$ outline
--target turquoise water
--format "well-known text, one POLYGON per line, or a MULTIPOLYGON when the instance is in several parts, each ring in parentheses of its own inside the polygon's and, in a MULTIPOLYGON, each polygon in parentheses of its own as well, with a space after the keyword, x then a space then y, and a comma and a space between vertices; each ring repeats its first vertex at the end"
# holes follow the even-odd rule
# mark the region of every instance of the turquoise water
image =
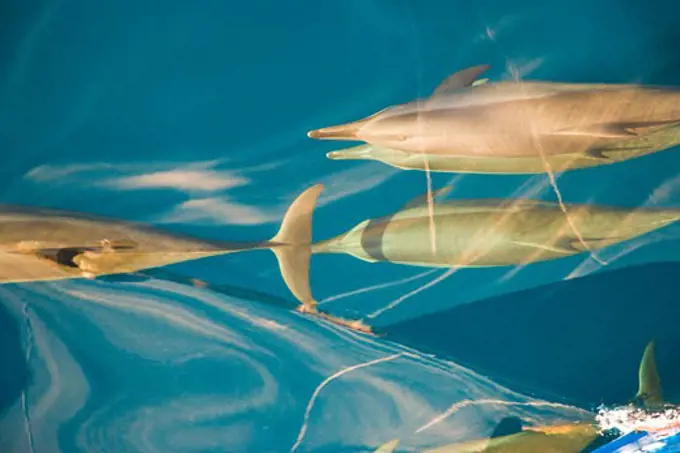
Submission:
MULTIPOLYGON (((637 392, 637 365, 646 343, 654 337, 666 399, 680 402, 676 286, 679 228, 673 226, 602 250, 605 267, 585 254, 522 267, 448 270, 361 261, 346 255, 314 255, 311 266, 311 288, 327 313, 370 323, 381 336, 371 337, 293 311, 296 303, 280 277, 277 261, 267 250, 221 256, 169 266, 143 276, 2 285, 0 294, 0 440, 1 452, 317 452, 372 451, 392 438, 401 438, 400 451, 412 451, 487 436, 504 416, 517 416, 536 425, 581 420, 600 403, 626 402, 637 392), (428 423, 466 399, 483 402, 466 406, 429 428, 428 423), (363 365, 319 386, 332 375, 359 363, 363 365), (188 285, 190 277, 209 283, 208 287, 188 285)), ((390 214, 427 190, 425 172, 399 170, 378 162, 330 161, 324 154, 344 145, 308 139, 307 130, 353 120, 429 93, 448 75, 465 67, 487 63, 492 81, 518 77, 567 82, 680 84, 676 4, 670 1, 469 2, 348 0, 340 2, 125 1, 107 2, 69 1, 4 2, 0 7, 0 149, 4 150, 0 184, 3 203, 48 207, 142 222, 179 233, 225 241, 255 241, 274 236, 289 204, 300 192, 319 182, 325 186, 314 215, 314 239, 332 238, 368 218, 390 214)), ((621 163, 565 173, 558 180, 565 202, 631 206, 678 206, 678 150, 669 150, 621 163)), ((551 201, 556 199, 545 175, 523 176, 432 174, 435 189, 452 183, 452 198, 504 197, 520 193, 551 201)))

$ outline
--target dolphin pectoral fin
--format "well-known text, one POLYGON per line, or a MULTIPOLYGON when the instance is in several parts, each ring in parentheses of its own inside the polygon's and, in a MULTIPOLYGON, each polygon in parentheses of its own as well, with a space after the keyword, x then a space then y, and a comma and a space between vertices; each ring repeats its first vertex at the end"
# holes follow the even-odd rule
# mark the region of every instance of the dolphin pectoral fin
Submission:
POLYGON ((382 445, 376 450, 375 449, 374 453, 393 453, 397 446, 399 442, 399 439, 394 439, 382 445))
POLYGON ((59 265, 74 268, 83 268, 79 263, 85 255, 89 255, 105 253, 118 254, 114 252, 128 251, 137 247, 137 244, 133 241, 125 239, 116 240, 102 239, 99 246, 82 246, 54 248, 38 248, 31 250, 24 250, 23 253, 31 252, 35 254, 38 258, 45 259, 59 265))
POLYGON ((641 402, 644 407, 651 407, 661 405, 664 403, 662 388, 655 358, 655 341, 650 341, 646 347, 641 361, 639 367, 638 373, 639 381, 639 388, 634 400, 641 402))
POLYGON ((564 243, 548 244, 540 244, 522 241, 513 241, 512 240, 513 244, 531 248, 553 252, 570 255, 579 251, 574 249, 569 242, 564 243))
POLYGON ((558 253, 571 255, 605 247, 615 241, 615 238, 583 238, 583 239, 568 237, 553 243, 542 244, 520 241, 513 241, 514 244, 558 253))
POLYGON ((619 123, 610 124, 599 124, 577 129, 564 129, 553 132, 552 135, 577 136, 581 136, 597 138, 614 139, 628 139, 638 137, 636 133, 619 123))
POLYGON ((34 251, 35 254, 38 258, 50 261, 58 265, 73 268, 77 268, 79 267, 74 260, 76 257, 92 249, 83 247, 82 247, 67 247, 63 248, 50 248, 38 249, 34 251))
POLYGON ((604 153, 608 150, 601 148, 592 148, 587 151, 586 150, 585 156, 592 159, 601 160, 609 160, 612 158, 604 153))
POLYGON ((472 85, 479 76, 490 68, 490 65, 486 64, 467 68, 459 71, 446 78, 433 92, 432 97, 445 93, 455 91, 472 85))
POLYGON ((584 252, 593 250, 597 250, 608 246, 617 241, 617 238, 613 237, 607 238, 590 238, 586 237, 582 239, 576 238, 571 238, 566 241, 571 249, 577 252, 584 252))
POLYGON ((643 153, 654 147, 650 145, 634 144, 636 145, 628 147, 624 146, 617 146, 592 148, 586 151, 581 157, 585 157, 598 160, 611 161, 620 160, 625 157, 625 153, 643 153))
POLYGON ((606 139, 618 139, 622 140, 640 137, 650 133, 657 128, 676 124, 680 124, 680 120, 664 120, 662 121, 632 122, 619 122, 595 124, 585 127, 558 130, 552 133, 554 135, 565 135, 582 136, 606 139))

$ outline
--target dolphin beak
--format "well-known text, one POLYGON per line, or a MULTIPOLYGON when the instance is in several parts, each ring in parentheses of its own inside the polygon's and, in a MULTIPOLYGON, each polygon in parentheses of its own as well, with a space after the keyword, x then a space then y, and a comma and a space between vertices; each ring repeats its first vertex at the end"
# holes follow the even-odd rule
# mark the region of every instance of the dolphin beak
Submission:
POLYGON ((345 124, 322 128, 310 131, 306 134, 309 138, 335 140, 358 140, 357 135, 360 129, 364 124, 364 120, 345 124))
POLYGON ((355 160, 370 159, 372 158, 371 153, 374 148, 370 145, 361 145, 353 147, 329 152, 326 155, 327 158, 333 160, 355 160))

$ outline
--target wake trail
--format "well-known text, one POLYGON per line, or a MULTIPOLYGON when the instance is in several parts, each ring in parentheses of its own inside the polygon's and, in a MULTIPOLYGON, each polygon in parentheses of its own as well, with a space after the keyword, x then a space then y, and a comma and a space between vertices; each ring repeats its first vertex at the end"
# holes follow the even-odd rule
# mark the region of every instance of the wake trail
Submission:
POLYGON ((310 413, 318 396, 323 388, 327 386, 332 381, 350 372, 380 363, 394 360, 404 355, 403 353, 398 353, 392 355, 347 367, 326 378, 314 391, 306 409, 303 420, 303 423, 295 444, 294 444, 289 452, 294 453, 301 444, 307 431, 310 413))

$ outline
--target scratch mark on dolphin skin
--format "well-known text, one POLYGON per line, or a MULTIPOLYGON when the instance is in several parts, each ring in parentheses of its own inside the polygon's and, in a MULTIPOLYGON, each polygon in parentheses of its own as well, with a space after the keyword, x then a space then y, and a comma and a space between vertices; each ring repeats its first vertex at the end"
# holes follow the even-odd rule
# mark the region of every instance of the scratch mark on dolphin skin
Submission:
POLYGON ((386 306, 371 313, 366 316, 367 318, 372 319, 384 313, 385 312, 394 308, 409 298, 439 283, 454 273, 460 268, 454 267, 449 269, 445 272, 431 281, 400 297, 391 302, 386 306))
POLYGON ((314 391, 305 411, 303 424, 300 431, 297 439, 290 451, 291 453, 295 452, 301 443, 307 431, 309 416, 317 397, 323 388, 333 380, 338 378, 345 374, 355 370, 376 364, 393 360, 405 355, 402 353, 395 354, 370 361, 354 365, 343 369, 326 378, 314 391))
POLYGON ((563 404, 544 401, 519 402, 515 402, 491 399, 470 400, 466 399, 454 404, 449 407, 446 412, 436 417, 426 424, 421 427, 415 432, 416 434, 426 430, 435 425, 462 409, 469 406, 482 405, 522 406, 539 407, 549 407, 559 409, 567 409, 579 411, 585 414, 589 414, 589 412, 573 406, 563 404))
POLYGON ((417 280, 438 271, 440 269, 433 269, 408 277, 401 279, 379 284, 361 288, 329 297, 318 302, 318 306, 329 302, 356 295, 372 291, 391 287, 417 280))

